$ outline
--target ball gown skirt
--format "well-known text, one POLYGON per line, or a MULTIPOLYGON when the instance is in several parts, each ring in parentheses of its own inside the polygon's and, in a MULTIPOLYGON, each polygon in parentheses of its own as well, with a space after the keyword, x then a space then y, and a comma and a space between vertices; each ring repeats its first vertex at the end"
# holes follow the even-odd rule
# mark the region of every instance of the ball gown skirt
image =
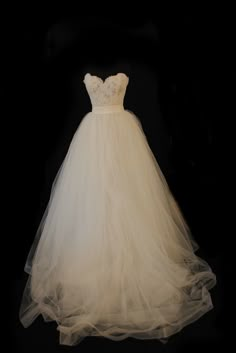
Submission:
POLYGON ((51 196, 26 261, 25 268, 28 278, 22 298, 20 309, 20 320, 26 328, 41 314, 45 321, 56 321, 61 345, 75 345, 87 336, 101 336, 114 340, 121 340, 130 337, 141 339, 158 339, 164 342, 171 336, 209 311, 213 306, 209 290, 216 284, 216 278, 209 265, 195 254, 198 247, 179 207, 150 148, 139 119, 131 112, 124 109, 122 104, 128 79, 125 74, 121 73, 110 77, 103 82, 100 78, 87 74, 84 81, 94 108, 82 120, 72 140, 65 158, 52 185, 51 196))

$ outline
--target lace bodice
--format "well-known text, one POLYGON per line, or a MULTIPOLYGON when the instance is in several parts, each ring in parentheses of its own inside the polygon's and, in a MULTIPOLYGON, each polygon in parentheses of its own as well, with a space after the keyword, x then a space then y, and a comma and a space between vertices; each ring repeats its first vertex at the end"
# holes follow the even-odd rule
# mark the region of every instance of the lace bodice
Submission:
POLYGON ((99 107, 114 106, 114 105, 123 107, 123 103, 125 94, 129 79, 124 73, 120 73, 107 77, 104 81, 100 78, 89 73, 87 73, 84 78, 84 82, 91 101, 92 107, 99 107))

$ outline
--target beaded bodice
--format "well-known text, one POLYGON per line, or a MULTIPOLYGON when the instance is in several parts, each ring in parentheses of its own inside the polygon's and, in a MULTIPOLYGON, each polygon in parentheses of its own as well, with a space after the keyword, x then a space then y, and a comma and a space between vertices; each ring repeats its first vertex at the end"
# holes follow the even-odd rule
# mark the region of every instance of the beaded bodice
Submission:
POLYGON ((91 101, 92 107, 114 106, 114 105, 123 107, 123 103, 127 85, 128 85, 129 79, 124 73, 120 73, 107 77, 104 81, 100 78, 94 75, 87 73, 84 78, 84 82, 91 101))

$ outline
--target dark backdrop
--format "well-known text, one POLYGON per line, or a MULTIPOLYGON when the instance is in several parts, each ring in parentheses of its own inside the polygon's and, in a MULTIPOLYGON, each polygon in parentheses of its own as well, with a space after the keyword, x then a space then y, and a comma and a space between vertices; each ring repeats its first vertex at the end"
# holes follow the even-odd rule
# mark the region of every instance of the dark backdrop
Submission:
POLYGON ((45 324, 40 317, 29 329, 24 329, 18 321, 19 304, 26 279, 23 269, 25 261, 42 215, 49 199, 51 185, 59 167, 65 156, 74 133, 83 117, 92 108, 83 83, 84 73, 89 72, 104 78, 118 72, 126 72, 130 78, 124 105, 139 117, 150 145, 175 197, 178 201, 200 247, 199 255, 209 262, 218 279, 217 286, 211 291, 215 308, 198 321, 185 329, 164 346, 156 341, 138 341, 131 339, 116 343, 101 339, 88 338, 72 350, 86 352, 95 348, 104 352, 125 350, 135 352, 182 352, 185 347, 193 352, 209 345, 212 349, 224 343, 225 321, 224 299, 227 285, 223 284, 226 277, 225 248, 222 236, 226 240, 223 221, 225 190, 222 186, 227 167, 222 148, 225 120, 231 113, 230 99, 234 91, 235 71, 230 70, 231 58, 226 41, 222 43, 217 35, 219 31, 218 23, 209 23, 209 18, 186 15, 162 15, 156 16, 113 17, 108 21, 106 17, 86 16, 70 18, 43 16, 40 20, 26 18, 17 31, 16 59, 14 71, 14 103, 17 112, 11 120, 12 134, 15 144, 11 154, 15 181, 12 185, 14 196, 13 209, 14 219, 10 225, 9 243, 14 242, 11 293, 13 305, 10 326, 16 352, 57 352, 66 351, 67 347, 59 347, 57 343, 57 333, 53 324, 45 324), (229 58, 225 71, 220 67, 217 52, 221 47, 229 58), (214 24, 215 33, 211 30, 214 24))

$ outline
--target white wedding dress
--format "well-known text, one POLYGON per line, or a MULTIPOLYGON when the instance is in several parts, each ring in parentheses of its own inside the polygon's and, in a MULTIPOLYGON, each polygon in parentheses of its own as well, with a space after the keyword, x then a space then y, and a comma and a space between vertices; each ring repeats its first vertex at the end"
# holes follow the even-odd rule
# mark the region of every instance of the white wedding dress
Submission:
POLYGON ((123 72, 109 77, 104 81, 96 76, 86 74, 84 80, 92 105, 92 110, 82 120, 73 138, 66 156, 52 186, 50 199, 26 261, 25 270, 29 275, 22 299, 20 310, 20 319, 24 327, 28 327, 41 313, 45 321, 55 321, 60 335, 60 343, 66 345, 75 345, 87 336, 103 336, 113 340, 121 340, 129 336, 140 339, 159 339, 164 341, 170 336, 197 319, 213 307, 209 289, 215 285, 216 279, 209 265, 194 253, 198 248, 149 146, 139 119, 132 113, 124 109, 123 102, 126 89, 129 79, 123 72))

